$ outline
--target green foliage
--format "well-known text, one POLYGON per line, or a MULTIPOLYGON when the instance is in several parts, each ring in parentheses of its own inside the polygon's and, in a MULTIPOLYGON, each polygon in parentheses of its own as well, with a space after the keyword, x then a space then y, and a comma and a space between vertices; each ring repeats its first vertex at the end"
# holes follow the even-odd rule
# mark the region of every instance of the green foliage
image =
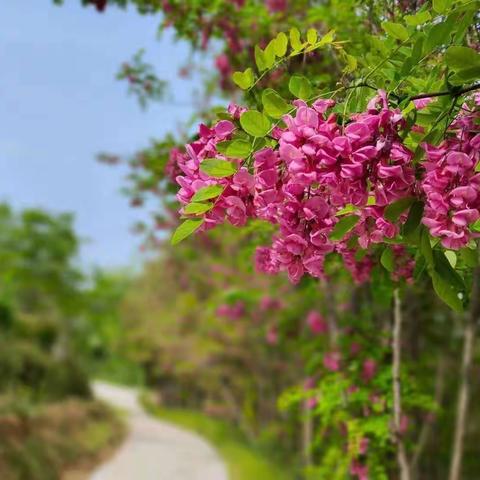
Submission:
POLYGON ((288 104, 275 90, 271 89, 265 89, 262 94, 262 101, 265 112, 270 116, 274 118, 280 118, 290 110, 290 106, 288 104))
POLYGON ((254 81, 254 77, 253 70, 249 67, 243 72, 235 72, 232 77, 234 82, 241 88, 244 90, 246 90, 253 86, 254 81))
POLYGON ((223 187, 218 185, 212 185, 201 188, 192 196, 192 202, 199 202, 212 199, 217 197, 223 192, 223 187))
POLYGON ((295 97, 306 100, 310 98, 312 94, 312 87, 310 82, 305 76, 295 75, 290 78, 289 84, 289 90, 295 97))
POLYGON ((254 137, 265 137, 270 131, 271 127, 271 123, 267 116, 255 110, 248 110, 241 115, 240 119, 240 123, 245 132, 254 137))
POLYGON ((177 228, 172 237, 171 243, 174 245, 180 242, 192 234, 201 227, 204 222, 204 219, 187 219, 177 228))
POLYGON ((201 167, 200 166, 201 171, 212 177, 217 178, 222 178, 230 176, 236 173, 237 169, 231 162, 221 159, 217 158, 215 159, 208 159, 202 162, 201 167))
POLYGON ((357 215, 345 215, 339 220, 330 234, 330 238, 333 240, 339 240, 345 237, 346 234, 353 229, 360 219, 357 215))

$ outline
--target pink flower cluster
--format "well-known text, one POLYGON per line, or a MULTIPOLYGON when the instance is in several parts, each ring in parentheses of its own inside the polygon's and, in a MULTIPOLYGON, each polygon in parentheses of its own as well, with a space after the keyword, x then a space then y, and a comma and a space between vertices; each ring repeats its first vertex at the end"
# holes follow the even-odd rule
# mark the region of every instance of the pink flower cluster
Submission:
MULTIPOLYGON (((457 133, 438 147, 426 146, 425 177, 418 182, 412 159, 414 154, 404 145, 400 136, 405 123, 400 111, 389 107, 385 92, 381 91, 368 104, 365 112, 353 115, 342 127, 332 110, 334 100, 317 100, 310 106, 300 100, 294 101, 295 114, 283 116, 284 128, 275 127, 270 134, 279 147, 266 147, 254 153, 252 165, 248 167, 238 160, 227 158, 216 150, 217 143, 233 138, 237 121, 244 110, 234 104, 228 108, 233 121, 223 120, 210 129, 201 124, 198 140, 188 145, 186 154, 176 156, 178 164, 184 175, 178 175, 177 180, 181 187, 177 197, 183 205, 188 204, 196 191, 208 185, 220 185, 225 189, 205 216, 204 230, 226 220, 240 227, 250 218, 259 218, 279 226, 271 246, 258 248, 256 254, 257 270, 271 274, 286 271, 291 281, 296 284, 306 274, 323 279, 326 254, 335 252, 342 256, 346 267, 358 283, 367 281, 375 262, 371 246, 392 240, 399 234, 401 225, 407 218, 406 212, 393 224, 385 216, 385 208, 396 201, 407 197, 426 198, 426 206, 423 221, 433 236, 440 237, 446 248, 459 248, 467 244, 471 236, 469 225, 480 218, 480 175, 475 172, 480 153, 480 137, 475 121, 478 115, 470 112, 458 118, 452 127, 457 133), (212 178, 200 171, 200 163, 208 158, 228 159, 238 166, 237 174, 221 179, 212 178), (344 215, 356 215, 356 223, 342 239, 332 239, 332 231, 344 215)), ((393 280, 411 279, 415 263, 402 245, 393 245, 395 269, 393 280)))
MULTIPOLYGON (((254 179, 245 166, 240 167, 237 173, 231 177, 219 179, 211 177, 200 170, 200 165, 203 160, 210 158, 226 158, 217 152, 216 147, 217 143, 229 139, 236 126, 228 120, 222 120, 211 129, 204 125, 200 126, 199 136, 198 140, 186 146, 187 153, 177 156, 178 165, 184 175, 177 175, 176 181, 181 187, 177 194, 178 200, 184 205, 188 204, 196 192, 205 187, 213 185, 221 185, 224 189, 222 194, 217 200, 213 208, 205 214, 205 221, 204 228, 210 228, 226 219, 236 226, 243 226, 246 222, 247 217, 254 217, 253 205, 254 179)), ((233 115, 237 115, 238 107, 233 107, 231 111, 233 115)), ((237 166, 241 162, 237 161, 237 166)))
POLYGON ((320 335, 328 333, 328 325, 324 318, 316 311, 312 309, 308 314, 306 318, 306 322, 310 330, 313 335, 320 335))
POLYGON ((414 192, 415 176, 411 162, 412 154, 402 143, 398 134, 404 123, 401 112, 388 108, 386 95, 382 92, 369 103, 366 113, 354 115, 344 129, 340 127, 334 114, 326 115, 335 102, 328 100, 318 100, 310 107, 302 101, 296 101, 296 116, 286 115, 283 119, 288 128, 275 133, 279 140, 279 150, 265 149, 256 153, 254 163, 255 195, 254 204, 257 216, 280 226, 280 232, 270 248, 260 248, 257 252, 256 262, 259 270, 270 273, 286 270, 292 282, 297 283, 306 272, 315 277, 324 277, 323 265, 326 254, 336 251, 342 255, 347 267, 358 282, 366 281, 374 264, 369 256, 356 260, 357 245, 364 249, 375 243, 394 238, 400 228, 385 219, 383 215, 385 206, 396 200, 410 195, 414 192), (355 206, 359 220, 352 232, 342 241, 331 241, 329 235, 340 218, 339 211, 348 205, 355 206), (373 199, 375 206, 368 205, 373 199))
POLYGON ((275 13, 282 12, 286 10, 288 5, 286 0, 265 0, 265 4, 269 12, 273 14, 275 13))
POLYGON ((238 301, 232 304, 222 304, 217 308, 216 312, 218 316, 227 318, 231 320, 237 320, 244 316, 246 311, 244 303, 242 301, 238 301))
MULTIPOLYGON (((464 114, 458 117, 451 127, 453 135, 449 137, 439 146, 423 145, 428 159, 424 164, 426 171, 422 184, 422 189, 425 194, 426 202, 423 222, 429 229, 432 236, 440 238, 443 246, 450 249, 458 249, 467 245, 473 235, 469 229, 469 225, 480 219, 480 174, 476 170, 480 160, 480 129, 478 123, 480 116, 480 110, 468 112, 468 106, 464 104, 464 114)), ((477 104, 480 104, 480 96, 477 96, 477 104)))

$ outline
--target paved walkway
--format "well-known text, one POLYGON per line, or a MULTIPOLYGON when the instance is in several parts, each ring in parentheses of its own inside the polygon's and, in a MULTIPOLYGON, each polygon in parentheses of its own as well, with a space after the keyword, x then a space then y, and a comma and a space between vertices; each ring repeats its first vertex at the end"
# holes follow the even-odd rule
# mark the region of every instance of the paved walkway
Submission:
POLYGON ((91 480, 227 480, 228 476, 224 465, 213 448, 204 440, 195 434, 174 426, 168 423, 156 420, 144 413, 137 399, 137 395, 134 390, 103 383, 95 383, 94 388, 96 396, 114 406, 127 411, 129 415, 130 434, 123 445, 111 459, 92 474, 91 480))

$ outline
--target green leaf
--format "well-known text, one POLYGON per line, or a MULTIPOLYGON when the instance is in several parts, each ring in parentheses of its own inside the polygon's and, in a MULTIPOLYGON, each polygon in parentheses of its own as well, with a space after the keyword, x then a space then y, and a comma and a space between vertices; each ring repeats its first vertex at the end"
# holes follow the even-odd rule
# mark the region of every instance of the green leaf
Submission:
POLYGON ((301 41, 300 37, 300 33, 297 28, 293 27, 291 29, 289 33, 290 41, 291 46, 294 51, 298 51, 302 49, 303 48, 303 44, 301 41))
POLYGON ((416 13, 415 15, 406 15, 404 18, 405 22, 410 26, 417 26, 423 24, 427 22, 431 19, 431 15, 429 11, 425 11, 416 13))
POLYGON ((471 268, 475 268, 478 264, 478 253, 476 247, 475 249, 471 249, 467 247, 464 248, 460 250, 460 255, 461 259, 467 267, 471 268))
POLYGON ((251 68, 247 68, 244 72, 235 72, 232 76, 232 78, 235 84, 239 86, 241 89, 245 90, 251 87, 254 83, 254 76, 253 71, 251 68))
POLYGON ((442 277, 435 273, 433 273, 431 277, 432 279, 432 284, 435 291, 439 298, 451 308, 456 311, 460 312, 463 310, 463 306, 462 302, 459 297, 458 292, 446 281, 442 277))
POLYGON ((275 54, 275 39, 272 39, 267 46, 264 51, 264 57, 266 66, 268 69, 272 68, 275 62, 276 55, 275 54))
POLYGON ((413 277, 416 282, 420 280, 426 269, 426 264, 425 259, 422 255, 418 255, 415 259, 415 266, 413 274, 413 277))
POLYGON ((200 165, 200 170, 210 176, 216 178, 222 178, 230 176, 236 173, 237 169, 234 164, 228 161, 222 159, 216 158, 210 158, 202 161, 200 165))
POLYGON ((477 232, 480 232, 480 220, 478 220, 476 221, 470 225, 470 230, 477 232))
POLYGON ((281 32, 276 36, 275 41, 275 53, 278 57, 282 57, 285 56, 287 50, 288 42, 288 38, 286 34, 282 32, 281 32))
POLYGON ((433 253, 430 242, 430 238, 427 228, 423 227, 421 232, 420 243, 420 251, 424 257, 426 262, 428 266, 433 267, 434 260, 433 259, 433 253))
POLYGON ((191 199, 192 202, 199 202, 212 199, 218 197, 223 191, 225 187, 218 185, 210 185, 200 189, 195 193, 191 199))
POLYGON ((410 59, 412 62, 412 66, 418 63, 422 58, 423 44, 424 46, 425 36, 423 35, 419 37, 418 37, 413 46, 412 53, 410 59))
POLYGON ((404 41, 408 39, 409 35, 407 29, 402 25, 398 23, 390 22, 386 21, 381 24, 382 27, 386 33, 390 36, 399 40, 404 41))
POLYGON ((469 67, 480 66, 480 54, 471 48, 460 46, 452 46, 447 49, 445 56, 445 61, 448 67, 453 70, 456 71, 462 70, 469 67))
POLYGON ((215 146, 216 149, 218 153, 225 154, 227 154, 226 153, 228 146, 233 142, 230 140, 225 140, 227 141, 218 142, 215 146))
POLYGON ((240 119, 240 123, 245 132, 255 137, 265 137, 269 132, 271 127, 271 123, 267 116, 260 112, 255 110, 248 110, 241 115, 240 119))
POLYGON ((454 270, 457 263, 457 256, 455 252, 450 250, 448 250, 444 252, 445 256, 449 262, 451 266, 454 270))
POLYGON ((192 202, 187 205, 184 208, 183 212, 186 214, 200 214, 204 213, 208 211, 213 207, 213 203, 204 203, 192 202))
POLYGON ((462 43, 466 33, 468 29, 473 22, 473 19, 477 12, 475 8, 462 12, 461 18, 457 20, 456 25, 456 29, 453 41, 456 45, 462 43))
POLYGON ((347 65, 344 70, 345 72, 350 73, 356 70, 358 63, 357 59, 353 56, 348 54, 346 56, 347 65))
POLYGON ((457 71, 456 74, 449 78, 450 83, 454 85, 459 85, 476 81, 480 78, 480 65, 470 67, 457 71))
POLYGON ((307 40, 310 45, 314 45, 317 41, 318 36, 317 31, 316 29, 312 28, 310 28, 307 32, 307 40))
POLYGON ((451 4, 451 0, 432 0, 432 4, 433 8, 436 12, 440 14, 444 13, 451 4))
POLYGON ((358 209, 352 204, 347 204, 346 206, 338 211, 337 210, 336 216, 341 216, 350 213, 354 212, 358 209))
POLYGON ((255 45, 254 52, 255 61, 258 69, 261 72, 267 69, 268 68, 267 63, 264 52, 258 45, 255 45))
POLYGON ((381 263, 387 271, 392 272, 394 272, 395 268, 394 254, 391 248, 387 247, 386 247, 382 253, 380 260, 381 263))
POLYGON ((403 232, 402 232, 404 236, 409 237, 416 231, 420 224, 421 220, 423 216, 424 207, 424 203, 420 201, 417 201, 412 204, 407 219, 403 227, 403 232))
POLYGON ((329 237, 332 240, 337 241, 343 239, 345 235, 353 229, 360 219, 360 217, 356 215, 349 215, 347 216, 343 216, 335 225, 329 237))
POLYGON ((403 212, 412 205, 415 200, 415 197, 404 197, 388 205, 385 209, 384 213, 384 217, 392 223, 395 223, 403 212))
POLYGON ((465 291, 465 284, 462 278, 458 273, 452 266, 446 256, 445 252, 438 250, 434 250, 433 253, 434 263, 434 267, 435 271, 440 277, 451 285, 460 292, 465 291))
POLYGON ((172 246, 177 244, 195 232, 204 223, 204 219, 187 219, 181 224, 179 226, 175 231, 172 237, 171 242, 172 246))
POLYGON ((282 117, 286 113, 290 110, 290 106, 287 103, 275 90, 269 88, 264 90, 262 94, 262 101, 264 108, 265 112, 272 117, 277 119, 282 117))
POLYGON ((228 157, 235 158, 243 159, 247 157, 250 153, 252 149, 251 145, 248 141, 242 140, 232 140, 226 150, 226 154, 228 157))
POLYGON ((391 304, 393 293, 393 284, 389 274, 385 269, 378 265, 372 269, 371 292, 375 304, 381 305, 388 308, 391 304))
POLYGON ((317 47, 321 47, 325 45, 330 44, 332 43, 335 37, 335 31, 336 30, 332 29, 323 36, 320 40, 317 45, 317 47))
POLYGON ((445 44, 449 43, 450 39, 450 35, 455 25, 451 22, 445 21, 444 22, 433 25, 430 29, 428 33, 426 41, 424 44, 424 55, 428 54, 437 47, 445 44))
POLYGON ((306 100, 310 98, 312 94, 312 87, 310 81, 306 77, 298 75, 294 75, 290 78, 289 85, 289 91, 296 97, 301 99, 306 100))

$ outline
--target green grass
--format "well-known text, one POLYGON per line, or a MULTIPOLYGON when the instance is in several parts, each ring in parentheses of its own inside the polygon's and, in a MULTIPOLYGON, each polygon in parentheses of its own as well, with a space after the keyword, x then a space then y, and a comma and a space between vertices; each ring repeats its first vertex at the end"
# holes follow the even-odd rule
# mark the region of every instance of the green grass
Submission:
POLYGON ((162 419, 196 432, 209 441, 215 447, 227 466, 229 474, 229 480, 292 480, 293 475, 288 473, 284 466, 280 466, 264 456, 246 441, 238 430, 222 420, 212 418, 196 411, 158 407, 153 405, 144 398, 143 402, 147 410, 152 414, 162 419))

